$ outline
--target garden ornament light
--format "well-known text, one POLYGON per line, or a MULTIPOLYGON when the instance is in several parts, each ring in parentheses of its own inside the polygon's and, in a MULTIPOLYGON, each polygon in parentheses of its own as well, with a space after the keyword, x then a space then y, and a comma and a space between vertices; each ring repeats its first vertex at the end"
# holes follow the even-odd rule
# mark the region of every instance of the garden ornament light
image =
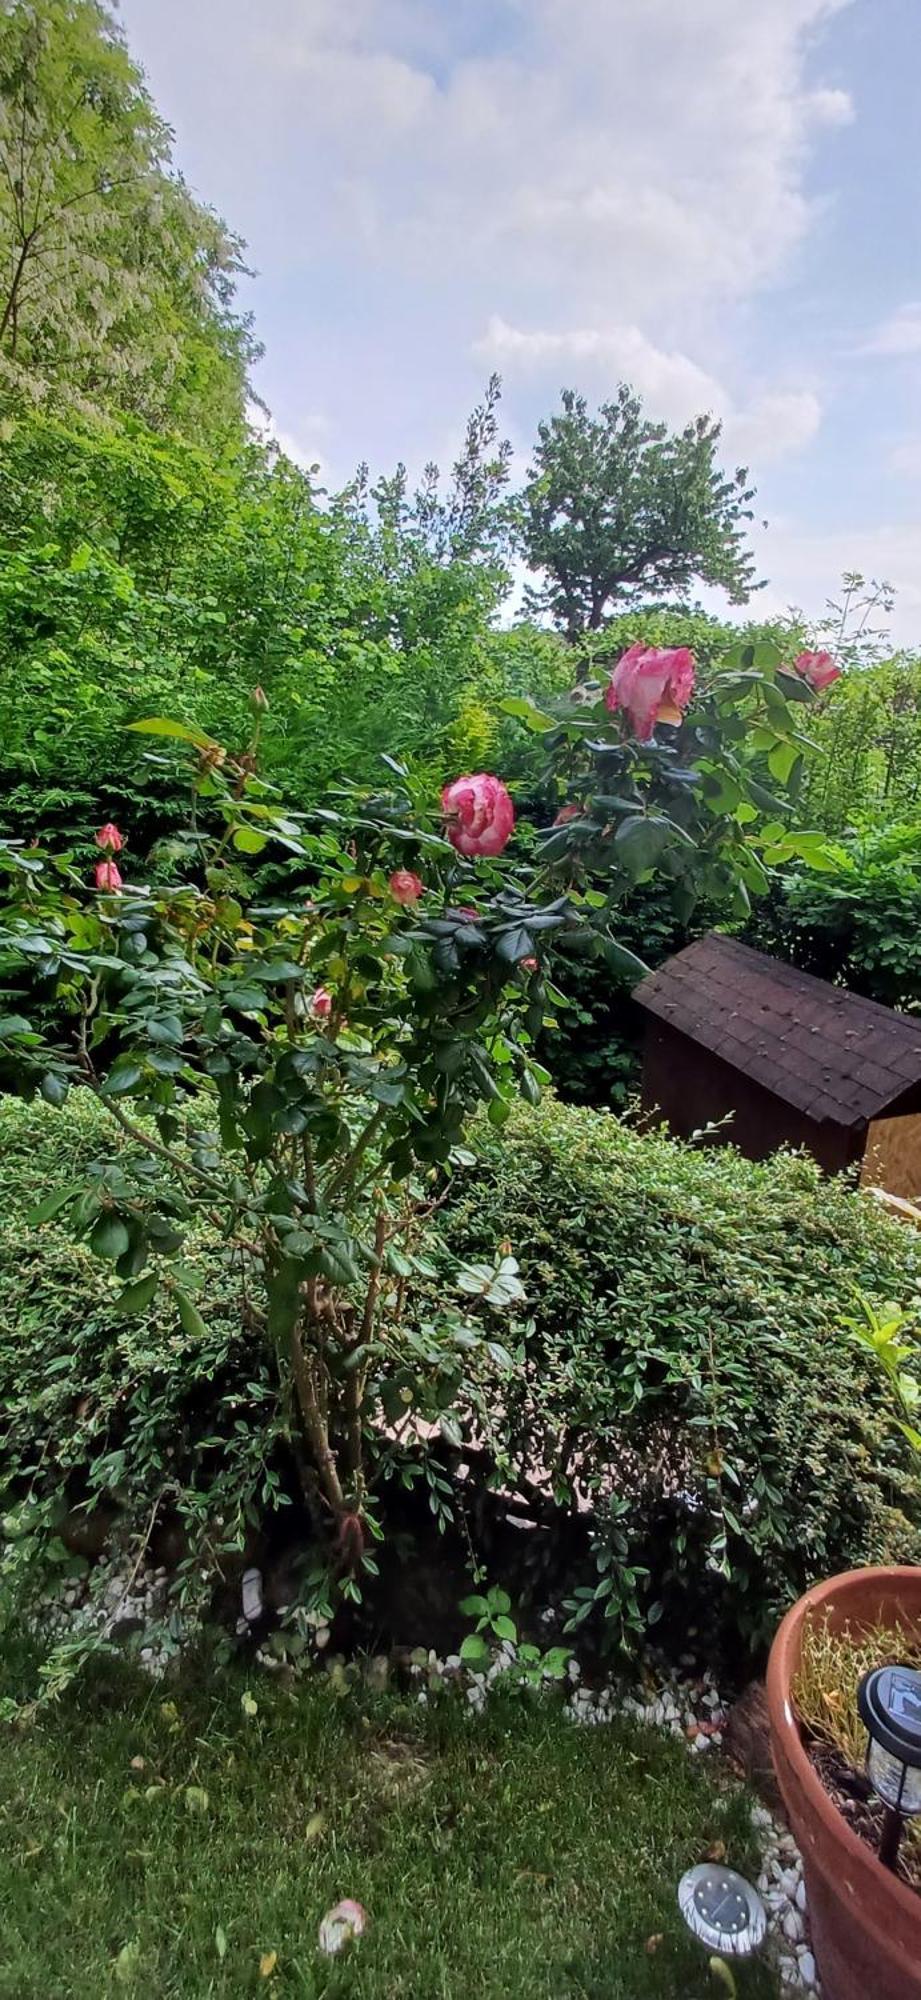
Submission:
POLYGON ((766 1935, 767 1919, 765 1907, 756 1890, 736 1870, 704 1861, 689 1869, 679 1883, 678 1900, 681 1913, 692 1934, 714 1954, 709 1960, 711 1973, 723 1984, 730 1995, 736 1996, 735 1980, 723 1954, 739 1957, 749 1956, 759 1949, 766 1935))
POLYGON ((858 1709, 868 1732, 867 1772, 871 1785, 886 1807, 878 1857, 890 1870, 895 1868, 904 1818, 921 1813, 921 1673, 898 1663, 873 1670, 863 1677, 858 1690, 858 1709))

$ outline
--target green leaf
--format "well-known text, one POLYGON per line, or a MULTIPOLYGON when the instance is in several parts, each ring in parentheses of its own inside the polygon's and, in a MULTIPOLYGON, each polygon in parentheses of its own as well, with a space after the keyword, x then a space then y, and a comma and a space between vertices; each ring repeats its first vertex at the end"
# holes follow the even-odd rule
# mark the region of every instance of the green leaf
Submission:
POLYGON ((207 1328, 201 1315, 188 1294, 178 1285, 174 1284, 173 1289, 180 1321, 184 1332, 192 1339, 207 1340, 207 1328))
POLYGON ((26 1221, 30 1228, 38 1227, 51 1219, 80 1192, 83 1186, 82 1182, 71 1182, 65 1186, 53 1191, 48 1195, 27 1214, 26 1221))
POLYGON ((518 1636, 517 1628, 513 1620, 506 1615, 501 1614, 492 1618, 492 1629, 497 1637, 516 1644, 518 1636))
POLYGON ((613 837, 616 857, 627 873, 636 878, 652 867, 670 838, 670 830, 663 821, 646 817, 635 817, 623 820, 613 837))
POLYGON ((130 1238, 128 1229, 123 1221, 116 1215, 104 1212, 99 1218, 90 1234, 89 1241, 90 1247, 95 1255, 116 1261, 129 1249, 130 1238))
POLYGON ((265 848, 267 844, 267 838, 265 834, 254 828, 244 825, 240 825, 235 830, 233 836, 233 846, 242 853, 253 856, 260 854, 265 848))
POLYGON ((623 975, 632 983, 645 978, 650 968, 634 953, 616 940, 602 936, 600 943, 602 954, 607 965, 613 970, 623 975))
POLYGON ((543 733, 558 726, 553 720, 544 714, 530 701, 521 697, 507 697, 498 704, 502 712, 522 721, 529 730, 536 733, 543 733))
POLYGON ((157 1272, 149 1273, 126 1286, 116 1302, 116 1311, 125 1316, 133 1316, 146 1311, 156 1293, 160 1281, 157 1272))
POLYGON ((16 1039, 25 1034, 31 1033, 30 1023, 23 1016, 13 1014, 0 1017, 0 1040, 16 1039))
POLYGON ((517 924, 499 935, 497 942, 497 955, 508 963, 515 963, 534 954, 534 941, 530 931, 523 925, 517 924))
POLYGON ((470 1634, 464 1640, 460 1649, 460 1659, 475 1664, 480 1663, 488 1657, 488 1645, 484 1638, 477 1634, 470 1634))
POLYGON ((41 1094, 45 1101, 55 1107, 60 1107, 65 1101, 69 1092, 69 1084, 67 1079, 59 1074, 49 1071, 42 1079, 40 1087, 41 1094))
POLYGON ((130 1093, 142 1079, 143 1072, 140 1064, 132 1058, 119 1058, 100 1087, 102 1096, 112 1096, 130 1093))
POLYGON ((216 741, 197 728, 163 717, 150 717, 126 725, 127 730, 132 732, 170 738, 189 743, 200 749, 217 749, 221 747, 216 741))

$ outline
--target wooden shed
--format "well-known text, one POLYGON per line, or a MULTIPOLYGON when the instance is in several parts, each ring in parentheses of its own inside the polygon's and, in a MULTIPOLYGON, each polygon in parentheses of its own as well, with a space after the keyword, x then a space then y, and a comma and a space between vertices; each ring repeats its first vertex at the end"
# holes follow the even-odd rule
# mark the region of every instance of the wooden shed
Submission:
POLYGON ((711 934, 681 951, 637 987, 633 996, 646 1015, 643 1076, 643 1108, 662 1115, 673 1132, 683 1136, 733 1114, 722 1135, 750 1157, 761 1158, 782 1144, 805 1148, 831 1173, 860 1162, 862 1180, 913 1201, 921 1192, 921 1021, 836 987, 726 937, 711 934))

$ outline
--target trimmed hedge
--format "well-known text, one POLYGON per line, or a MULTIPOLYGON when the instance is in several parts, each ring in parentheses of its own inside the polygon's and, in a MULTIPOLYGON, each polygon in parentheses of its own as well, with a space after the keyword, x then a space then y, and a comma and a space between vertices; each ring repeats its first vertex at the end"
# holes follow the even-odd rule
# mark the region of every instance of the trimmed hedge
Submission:
MULTIPOLYGON (((558 1502, 569 1508, 574 1492, 594 1500, 594 1551, 566 1582, 621 1627, 662 1608, 677 1632, 691 1619, 717 1637, 760 1643, 789 1599, 814 1577, 867 1560, 921 1561, 921 1477, 869 1361, 844 1327, 857 1290, 909 1304, 921 1290, 921 1240, 844 1183, 823 1180, 811 1162, 791 1155, 752 1165, 727 1148, 702 1151, 627 1129, 610 1115, 546 1101, 534 1110, 521 1107, 500 1135, 482 1125, 479 1163, 461 1176, 439 1220, 458 1251, 489 1256, 507 1235, 520 1262, 531 1313, 520 1370, 505 1380, 496 1416, 496 1455, 523 1475, 549 1470, 558 1502)), ((65 1111, 0 1102, 0 1460, 9 1506, 30 1487, 40 1506, 19 1518, 20 1541, 6 1544, 8 1578, 48 1541, 48 1528, 74 1497, 114 1495, 130 1524, 141 1525, 161 1491, 200 1545, 221 1514, 228 1544, 277 1501, 284 1470, 277 1388, 257 1337, 249 1335, 239 1281, 205 1230, 191 1240, 187 1259, 209 1329, 206 1346, 187 1337, 164 1304, 141 1322, 116 1315, 117 1280, 52 1224, 31 1233, 24 1220, 32 1204, 102 1151, 97 1107, 71 1099, 65 1111)))
POLYGON ((507 1447, 519 1465, 537 1462, 552 1470, 560 1494, 579 1488, 601 1498, 599 1600, 620 1621, 632 1602, 663 1604, 674 1619, 707 1618, 714 1631, 757 1643, 769 1636, 780 1610, 812 1580, 856 1563, 921 1560, 921 1468, 895 1424, 884 1389, 844 1325, 859 1292, 908 1304, 921 1289, 921 1239, 843 1181, 828 1181, 802 1156, 782 1155, 756 1165, 726 1147, 700 1150, 624 1127, 612 1115, 546 1101, 534 1110, 522 1108, 500 1137, 486 1137, 480 1164, 455 1202, 448 1223, 455 1247, 473 1255, 507 1234, 513 1243, 533 1312, 527 1362, 506 1410, 507 1447), (633 1566, 650 1569, 631 1592, 605 1580, 633 1566))

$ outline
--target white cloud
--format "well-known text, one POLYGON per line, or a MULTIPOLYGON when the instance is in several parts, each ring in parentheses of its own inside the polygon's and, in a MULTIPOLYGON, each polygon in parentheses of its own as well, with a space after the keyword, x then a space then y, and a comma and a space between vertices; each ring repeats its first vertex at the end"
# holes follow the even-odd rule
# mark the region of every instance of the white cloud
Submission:
POLYGON ((677 426, 704 412, 722 421, 726 452, 738 460, 762 464, 802 448, 814 438, 822 418, 819 397, 810 389, 764 391, 740 407, 724 384, 681 350, 658 348, 635 324, 558 331, 524 331, 495 314, 473 351, 512 378, 517 374, 552 375, 583 386, 588 383, 601 394, 610 393, 618 381, 626 380, 640 392, 653 417, 677 426))
POLYGON ((899 357, 921 353, 921 301, 905 303, 878 326, 868 339, 857 351, 866 356, 899 357))
POLYGON ((753 530, 754 551, 761 573, 771 577, 770 585, 751 601, 754 612, 781 612, 793 605, 803 608, 811 618, 821 615, 827 600, 839 598, 841 579, 846 571, 857 571, 866 576, 890 582, 895 590, 895 606, 888 623, 894 644, 917 649, 921 620, 921 520, 880 525, 856 522, 851 528, 822 533, 811 530, 808 523, 786 519, 753 530))
MULTIPOLYGON (((469 282, 478 276, 563 290, 570 301, 645 319, 651 305, 738 296, 771 278, 801 241, 813 214, 802 188, 803 167, 815 127, 843 122, 851 113, 847 93, 805 81, 806 52, 815 30, 848 0, 693 0, 493 0, 498 46, 470 52, 468 10, 459 0, 452 10, 392 0, 276 0, 269 19, 248 0, 226 0, 226 36, 240 35, 254 71, 253 112, 286 131, 292 159, 288 225, 307 239, 363 214, 367 248, 401 268, 443 279, 462 263, 469 282)), ((251 157, 260 153, 258 133, 250 133, 251 157)))

